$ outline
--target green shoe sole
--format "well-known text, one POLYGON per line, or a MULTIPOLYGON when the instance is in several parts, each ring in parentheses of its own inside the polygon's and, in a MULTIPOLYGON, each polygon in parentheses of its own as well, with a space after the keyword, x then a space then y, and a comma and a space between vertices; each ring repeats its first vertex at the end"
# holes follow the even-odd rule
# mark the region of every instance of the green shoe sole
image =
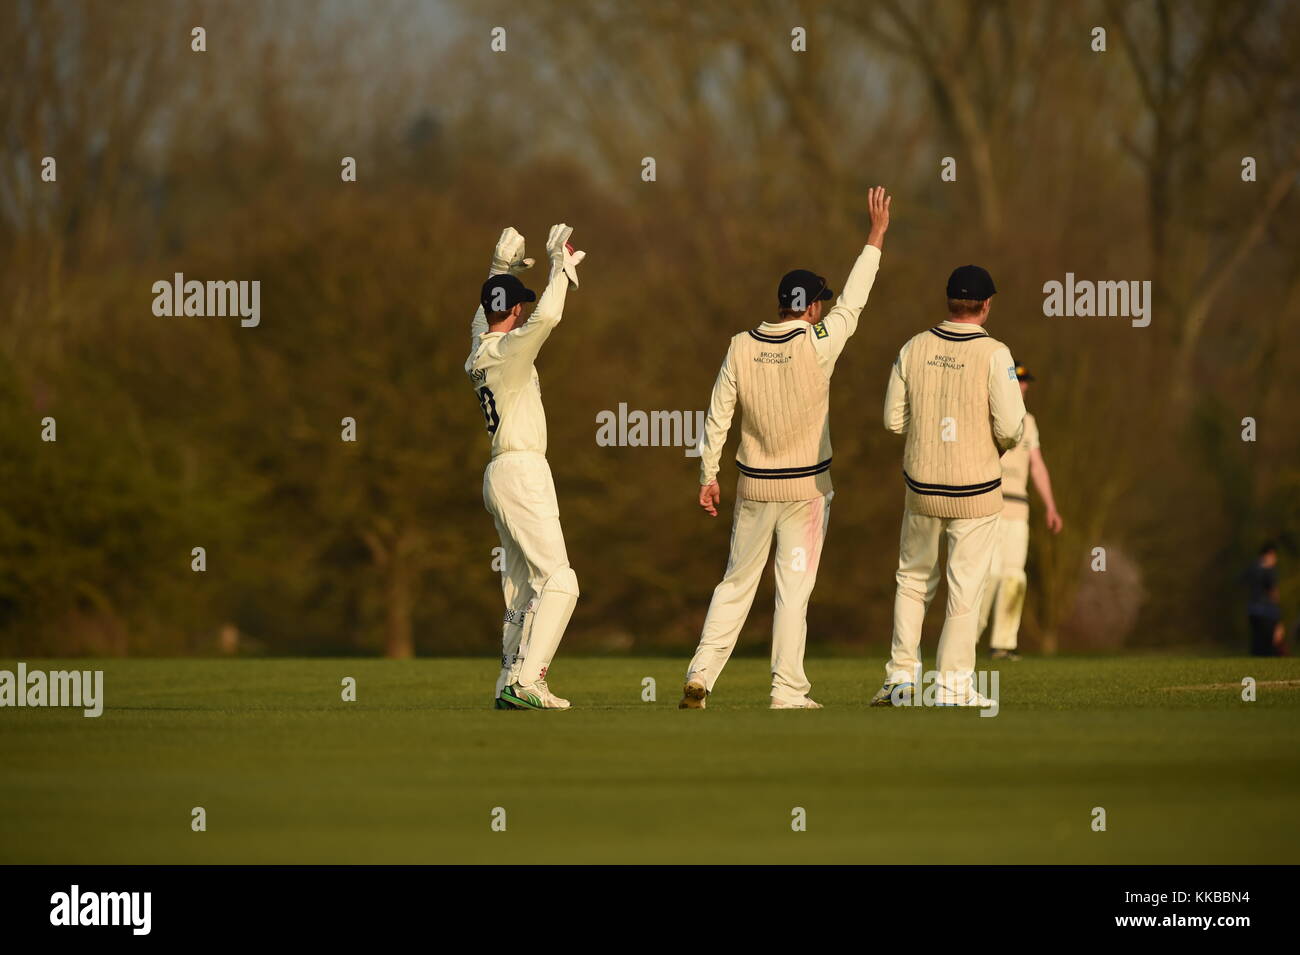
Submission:
POLYGON ((516 709, 524 709, 541 710, 546 708, 541 705, 541 700, 537 698, 528 698, 517 696, 511 692, 509 688, 502 690, 501 700, 516 709))

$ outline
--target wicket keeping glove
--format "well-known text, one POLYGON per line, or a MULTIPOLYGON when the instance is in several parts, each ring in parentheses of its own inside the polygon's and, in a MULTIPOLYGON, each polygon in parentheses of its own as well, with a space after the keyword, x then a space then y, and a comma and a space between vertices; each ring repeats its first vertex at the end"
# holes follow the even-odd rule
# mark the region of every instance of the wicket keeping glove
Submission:
POLYGON ((517 274, 531 268, 536 260, 525 257, 525 238, 513 227, 507 227, 502 233, 495 248, 489 274, 491 276, 509 273, 517 274))
POLYGON ((576 251, 569 241, 573 229, 563 224, 559 224, 552 227, 547 243, 547 248, 553 267, 558 266, 563 269, 571 289, 578 289, 579 283, 575 268, 585 259, 586 251, 576 251))

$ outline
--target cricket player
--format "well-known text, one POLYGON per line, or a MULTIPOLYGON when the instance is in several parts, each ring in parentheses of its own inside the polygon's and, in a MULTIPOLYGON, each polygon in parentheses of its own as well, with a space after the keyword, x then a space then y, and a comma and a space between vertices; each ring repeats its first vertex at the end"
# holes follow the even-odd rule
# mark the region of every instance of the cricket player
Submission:
POLYGON ((1000 453, 1015 446, 1023 436, 1025 409, 1009 349, 983 330, 996 289, 989 273, 976 265, 956 268, 947 283, 948 319, 905 342, 892 367, 884 405, 884 427, 906 437, 903 459, 905 506, 901 532, 891 654, 885 682, 870 703, 874 706, 900 705, 916 689, 921 670, 919 645, 924 614, 936 592, 940 577, 939 549, 941 537, 947 544, 947 612, 937 652, 936 704, 952 706, 987 706, 993 703, 974 689, 973 676, 981 598, 994 551, 1002 506, 1000 453))
POLYGON ((547 285, 530 316, 525 319, 523 305, 538 299, 515 275, 533 264, 524 256, 525 238, 510 226, 501 234, 471 327, 471 351, 464 367, 485 419, 491 442, 491 459, 484 473, 483 495, 486 508, 493 517, 503 550, 502 588, 505 600, 502 664, 493 697, 497 709, 568 709, 571 703, 551 693, 545 676, 579 597, 578 580, 568 560, 552 476, 546 459, 547 431, 535 362, 538 352, 561 319, 568 289, 577 287, 576 267, 586 253, 574 251, 567 241, 573 229, 561 224, 552 226, 546 245, 551 267, 547 285))
POLYGON ((700 449, 699 506, 715 518, 721 495, 717 479, 720 457, 738 403, 743 416, 736 462, 739 473, 729 556, 724 578, 715 589, 697 651, 689 666, 680 708, 703 708, 733 650, 776 537, 776 594, 771 659, 771 709, 817 708, 803 665, 806 636, 806 611, 815 582, 833 491, 830 477, 829 386, 837 359, 854 332, 875 280, 892 203, 882 186, 869 190, 870 233, 838 299, 823 319, 822 302, 833 297, 823 278, 803 269, 787 273, 778 288, 778 320, 733 336, 715 384, 700 449))
MULTIPOLYGON (((1054 535, 1061 531, 1063 522, 1056 508, 1049 473, 1041 452, 1038 429, 1033 414, 1025 413, 1023 437, 1017 445, 1002 456, 1002 488, 1004 505, 992 562, 981 605, 980 632, 984 631, 993 610, 993 625, 990 642, 992 659, 1020 660, 1017 650, 1018 631, 1026 592, 1026 565, 1029 533, 1029 509, 1028 486, 1031 479, 1046 507, 1046 525, 1054 535)), ((1027 395, 1030 383, 1036 380, 1024 365, 1016 364, 1016 376, 1023 397, 1027 395)))

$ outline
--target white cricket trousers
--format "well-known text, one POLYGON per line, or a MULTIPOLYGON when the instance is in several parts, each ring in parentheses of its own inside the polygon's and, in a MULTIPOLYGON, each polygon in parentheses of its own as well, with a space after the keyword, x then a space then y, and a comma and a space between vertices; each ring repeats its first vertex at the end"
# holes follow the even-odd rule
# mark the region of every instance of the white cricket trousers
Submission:
POLYGON ((579 593, 576 575, 569 565, 551 471, 544 455, 536 452, 503 452, 492 459, 484 473, 483 496, 486 509, 493 517, 503 551, 502 586, 506 609, 503 636, 502 670, 496 688, 496 697, 507 683, 531 684, 544 677, 572 614, 579 593))
POLYGON ((999 524, 998 537, 981 605, 980 632, 987 626, 992 612, 993 627, 990 637, 990 648, 995 649, 1015 650, 1018 643, 1018 634, 1027 588, 1026 568, 1029 531, 1028 520, 1004 519, 999 524))
POLYGON ((955 702, 969 697, 972 687, 981 599, 997 539, 1000 514, 968 519, 924 516, 905 510, 901 531, 891 657, 887 667, 887 683, 916 682, 921 675, 920 643, 924 615, 936 592, 941 575, 939 549, 941 536, 947 540, 947 609, 936 657, 938 701, 955 702))
POLYGON ((775 535, 777 546, 775 565, 776 590, 771 653, 771 698, 777 702, 795 704, 806 702, 811 685, 804 672, 807 607, 813 590, 829 517, 832 492, 809 501, 763 502, 741 498, 736 501, 728 562, 724 577, 714 591, 697 650, 688 669, 687 678, 700 677, 711 692, 732 653, 755 596, 775 535))

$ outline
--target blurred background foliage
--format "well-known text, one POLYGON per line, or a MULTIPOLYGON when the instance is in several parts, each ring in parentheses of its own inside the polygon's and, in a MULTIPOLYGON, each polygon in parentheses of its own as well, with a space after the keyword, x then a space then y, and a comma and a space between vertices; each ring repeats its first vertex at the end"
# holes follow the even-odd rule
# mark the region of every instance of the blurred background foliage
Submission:
MULTIPOLYGON (((515 224, 540 258, 548 224, 567 220, 590 260, 540 363, 563 523, 583 594, 566 643, 568 650, 685 652, 692 647, 724 562, 735 469, 724 455, 725 517, 709 521, 695 507, 697 462, 678 448, 598 447, 595 416, 604 409, 702 410, 730 335, 772 316, 775 281, 789 267, 813 267, 839 288, 866 236, 865 188, 883 182, 896 197, 882 272, 831 392, 837 496, 809 633, 820 652, 879 651, 888 641, 901 500, 900 445, 879 423, 888 365, 905 338, 943 317, 943 283, 951 267, 975 260, 992 270, 1000 290, 989 326, 1040 378, 1030 395, 1067 529, 1050 540, 1036 501, 1024 643, 1046 651, 1244 644, 1242 572, 1262 537, 1281 538, 1284 609, 1297 611, 1300 557, 1300 328, 1300 5, 1283 2, 759 2, 370 3, 10 2, 0 8, 0 650, 13 654, 333 653, 496 653, 501 603, 480 484, 487 437, 462 369, 478 289, 499 229, 515 224), (242 329, 236 319, 154 317, 152 284, 177 272, 189 278, 262 281, 261 326, 242 329), (1042 316, 1043 282, 1079 278, 1154 282, 1153 322, 1042 316), (359 182, 340 181, 342 157, 356 157, 359 182), (492 27, 506 27, 507 53, 489 50, 492 27), (190 571, 192 547, 207 548, 207 573, 190 571), (39 181, 42 157, 56 157, 57 182, 39 181), (207 29, 207 53, 190 51, 192 27, 207 29), (1242 157, 1257 158, 1258 182, 1241 181, 1242 157), (356 418, 359 441, 340 441, 343 417, 356 418), (1107 548, 1107 574, 1088 570, 1097 546, 1107 548), (957 159, 957 182, 939 180, 944 156, 957 159), (57 420, 57 443, 40 441, 43 417, 57 420), (808 53, 790 51, 795 26, 806 28, 808 53), (1256 442, 1240 440, 1245 416, 1259 422, 1256 442), (657 182, 641 181, 643 157, 656 159, 657 182), (1096 26, 1107 29, 1107 52, 1090 49, 1096 26)), ((744 642, 765 653, 771 582, 757 599, 744 642)))

